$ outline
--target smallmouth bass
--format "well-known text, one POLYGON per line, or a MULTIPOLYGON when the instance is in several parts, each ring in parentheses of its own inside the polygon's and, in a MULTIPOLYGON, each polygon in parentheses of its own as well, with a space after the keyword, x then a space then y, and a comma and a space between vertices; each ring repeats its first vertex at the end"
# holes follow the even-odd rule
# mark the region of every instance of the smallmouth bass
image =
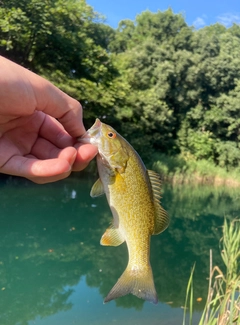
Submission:
POLYGON ((110 227, 106 230, 101 239, 100 244, 107 246, 117 246, 126 241, 129 258, 128 264, 125 270, 103 302, 107 302, 130 293, 138 297, 149 301, 156 304, 158 300, 153 278, 152 269, 150 263, 150 239, 151 235, 156 235, 168 228, 169 220, 167 213, 161 206, 159 202, 160 196, 160 178, 158 174, 152 171, 147 171, 139 155, 127 141, 110 126, 103 123, 97 118, 94 124, 78 141, 85 143, 90 143, 98 147, 97 164, 98 168, 99 178, 92 187, 90 194, 93 198, 105 193, 111 210, 113 215, 113 221, 110 227))

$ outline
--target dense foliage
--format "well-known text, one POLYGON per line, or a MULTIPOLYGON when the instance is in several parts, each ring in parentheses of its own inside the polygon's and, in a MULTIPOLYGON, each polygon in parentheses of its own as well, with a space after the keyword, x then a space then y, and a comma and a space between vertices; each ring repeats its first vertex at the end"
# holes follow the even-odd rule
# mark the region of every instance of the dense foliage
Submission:
POLYGON ((239 148, 240 132, 240 26, 236 24, 229 28, 216 24, 196 30, 188 26, 181 14, 175 14, 170 10, 154 13, 146 11, 136 17, 136 21, 122 20, 116 30, 105 24, 103 19, 83 0, 50 0, 42 2, 35 0, 2 0, 0 6, 0 54, 5 56, 46 77, 69 94, 80 100, 85 110, 85 121, 87 126, 93 123, 94 118, 98 116, 114 126, 124 135, 145 158, 152 152, 157 151, 172 155, 180 153, 186 159, 206 159, 228 169, 240 169, 240 152, 239 148))

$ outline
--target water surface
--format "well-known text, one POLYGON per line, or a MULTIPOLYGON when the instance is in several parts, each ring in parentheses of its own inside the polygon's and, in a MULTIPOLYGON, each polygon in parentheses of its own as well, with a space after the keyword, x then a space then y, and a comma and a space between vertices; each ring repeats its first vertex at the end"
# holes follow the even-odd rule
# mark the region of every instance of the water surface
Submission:
POLYGON ((222 235, 221 228, 224 216, 230 219, 239 216, 240 207, 238 191, 221 188, 178 186, 164 185, 162 204, 171 217, 170 227, 162 234, 152 237, 151 248, 151 262, 160 303, 156 306, 130 295, 105 304, 102 301, 127 266, 127 251, 125 243, 118 247, 104 247, 99 244, 100 239, 111 220, 111 213, 104 197, 93 199, 88 195, 96 177, 76 175, 60 182, 44 185, 37 185, 23 179, 11 177, 0 178, 0 201, 1 205, 0 216, 0 325, 84 325, 121 324, 130 325, 166 324, 173 325, 182 324, 183 308, 187 283, 192 266, 196 262, 196 269, 194 277, 194 320, 196 325, 207 294, 209 265, 209 250, 213 248, 213 263, 222 267, 219 251, 219 241, 222 235), (198 297, 203 298, 202 302, 197 302, 198 297))

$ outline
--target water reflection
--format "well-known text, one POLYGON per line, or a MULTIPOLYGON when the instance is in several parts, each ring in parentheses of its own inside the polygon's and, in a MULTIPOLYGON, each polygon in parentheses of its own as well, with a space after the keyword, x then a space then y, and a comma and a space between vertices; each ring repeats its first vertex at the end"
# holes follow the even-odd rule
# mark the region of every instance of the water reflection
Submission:
MULTIPOLYGON (((214 190, 209 187, 190 188, 165 186, 162 201, 171 218, 171 225, 162 235, 152 237, 151 260, 156 286, 160 302, 170 304, 154 306, 131 295, 119 299, 103 307, 102 300, 112 287, 127 265, 127 250, 124 244, 118 247, 102 247, 99 243, 102 234, 108 226, 111 219, 111 214, 104 197, 93 200, 88 196, 93 180, 77 175, 61 182, 44 185, 36 185, 20 178, 6 177, 0 180, 1 203, 0 226, 0 325, 26 324, 32 320, 67 311, 71 313, 78 302, 72 300, 75 291, 81 287, 85 285, 91 293, 91 306, 95 311, 100 302, 101 308, 100 316, 104 325, 111 305, 137 311, 139 319, 149 318, 149 309, 154 320, 164 314, 164 308, 180 308, 184 303, 186 287, 191 267, 196 262, 194 285, 195 298, 206 296, 209 261, 209 249, 214 248, 214 264, 221 264, 218 249, 218 243, 221 236, 221 227, 223 223, 223 216, 236 217, 240 209, 237 191, 214 190)), ((204 301, 193 305, 196 311, 202 309, 204 301)), ((81 298, 86 302, 85 291, 83 289, 81 298)), ((122 308, 118 308, 120 316, 122 308)), ((86 317, 86 324, 90 324, 86 317)))

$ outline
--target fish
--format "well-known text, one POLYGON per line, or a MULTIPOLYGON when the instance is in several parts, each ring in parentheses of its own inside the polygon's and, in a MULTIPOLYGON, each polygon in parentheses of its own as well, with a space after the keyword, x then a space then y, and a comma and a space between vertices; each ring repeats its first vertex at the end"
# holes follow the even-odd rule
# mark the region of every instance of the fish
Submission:
POLYGON ((155 171, 147 170, 139 155, 127 140, 118 133, 110 126, 102 122, 97 118, 93 126, 78 140, 83 143, 90 143, 98 147, 98 153, 96 157, 99 178, 92 187, 90 194, 91 197, 96 197, 105 194, 113 216, 112 222, 110 226, 101 237, 100 244, 106 246, 118 246, 125 242, 128 249, 128 263, 126 269, 105 298, 104 303, 131 293, 138 297, 156 304, 158 303, 158 298, 154 282, 152 270, 150 263, 150 239, 152 235, 157 235, 166 229, 169 224, 169 217, 167 213, 160 204, 161 192, 161 184, 160 177, 155 171))

